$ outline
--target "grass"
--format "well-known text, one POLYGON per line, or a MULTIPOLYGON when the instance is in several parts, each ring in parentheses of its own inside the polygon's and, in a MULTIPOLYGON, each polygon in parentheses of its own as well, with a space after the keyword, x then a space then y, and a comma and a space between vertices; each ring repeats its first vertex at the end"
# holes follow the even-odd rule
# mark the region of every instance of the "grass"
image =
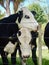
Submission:
POLYGON ((49 65, 49 55, 48 50, 43 50, 42 53, 42 65, 49 65))
MULTIPOLYGON (((49 55, 48 50, 42 50, 42 65, 49 65, 49 55)), ((29 59, 28 58, 26 62, 27 64, 28 65, 34 65, 34 64, 31 57, 29 59)), ((17 57, 16 60, 16 65, 21 65, 21 62, 19 57, 17 57)), ((11 62, 10 56, 9 58, 8 56, 9 65, 12 65, 11 62)), ((0 65, 2 65, 2 59, 0 57, 0 65)))

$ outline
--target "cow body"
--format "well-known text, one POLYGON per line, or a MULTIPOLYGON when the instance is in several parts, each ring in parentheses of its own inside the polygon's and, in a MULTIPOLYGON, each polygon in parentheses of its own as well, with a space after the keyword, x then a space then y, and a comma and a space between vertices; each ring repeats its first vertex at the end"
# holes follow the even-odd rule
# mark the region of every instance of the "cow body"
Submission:
MULTIPOLYGON (((5 46, 7 44, 10 39, 9 39, 9 37, 15 37, 17 39, 15 36, 16 36, 17 33, 19 29, 18 25, 16 24, 17 23, 11 20, 10 18, 11 18, 11 16, 8 17, 1 20, 0 20, 0 46, 5 46), (7 43, 6 43, 7 40, 7 43), (10 22, 11 21, 11 22, 10 22)), ((16 19, 17 19, 17 14, 16 14, 16 19)), ((13 40, 14 41, 14 39, 13 40)), ((15 40, 15 41, 17 41, 15 40)), ((14 16, 14 15, 13 16, 14 16)), ((14 18, 14 17, 13 17, 14 18)), ((16 20, 15 20, 16 21, 16 20)))
POLYGON ((44 39, 45 43, 49 50, 49 22, 48 22, 45 28, 44 35, 44 39))
POLYGON ((3 63, 3 65, 8 65, 7 55, 6 54, 8 53, 4 52, 4 48, 8 43, 10 41, 14 44, 17 40, 17 36, 16 35, 19 29, 18 25, 16 24, 16 20, 18 16, 18 14, 12 14, 14 15, 10 15, 10 16, 5 18, 1 20, 0 21, 0 53, 2 57, 3 63), (9 37, 12 37, 12 39, 9 39, 9 37))

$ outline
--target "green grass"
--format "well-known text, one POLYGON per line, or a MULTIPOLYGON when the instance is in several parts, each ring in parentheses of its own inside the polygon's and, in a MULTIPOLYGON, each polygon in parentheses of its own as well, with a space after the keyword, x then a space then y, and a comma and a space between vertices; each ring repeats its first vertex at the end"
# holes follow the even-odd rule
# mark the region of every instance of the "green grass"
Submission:
POLYGON ((49 55, 48 50, 43 50, 42 53, 42 65, 49 65, 49 55))
MULTIPOLYGON (((42 65, 49 65, 49 55, 48 50, 42 50, 42 65)), ((26 62, 27 64, 28 65, 34 65, 34 64, 31 57, 29 59, 28 58, 26 62)), ((17 57, 16 60, 16 65, 21 65, 21 61, 20 58, 17 57)), ((11 62, 10 56, 9 58, 8 56, 9 65, 12 65, 11 62)), ((0 65, 2 65, 2 59, 0 57, 0 65)))

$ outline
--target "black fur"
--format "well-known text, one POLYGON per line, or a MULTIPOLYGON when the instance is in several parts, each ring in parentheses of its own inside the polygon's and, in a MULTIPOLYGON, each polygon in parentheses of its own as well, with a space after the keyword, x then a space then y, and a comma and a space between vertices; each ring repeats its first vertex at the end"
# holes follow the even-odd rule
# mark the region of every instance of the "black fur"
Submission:
POLYGON ((31 11, 34 16, 37 14, 35 11, 31 11))
POLYGON ((31 31, 32 40, 31 41, 31 45, 32 45, 36 46, 32 49, 32 59, 34 63, 34 65, 38 65, 37 60, 36 52, 37 46, 36 40, 38 36, 38 32, 35 32, 31 31))
POLYGON ((44 35, 44 41, 46 45, 48 48, 49 50, 49 22, 48 22, 45 28, 44 35))
POLYGON ((3 65, 8 65, 7 53, 3 51, 4 47, 6 46, 9 41, 11 41, 13 43, 17 42, 18 38, 17 40, 17 34, 19 30, 18 24, 16 23, 17 17, 18 19, 19 24, 21 20, 23 14, 20 12, 17 13, 12 15, 11 15, 8 17, 4 18, 0 20, 0 53, 2 57, 3 63, 3 65), (11 37, 11 38, 10 39, 10 37, 11 37))
POLYGON ((18 23, 19 22, 20 23, 23 16, 23 11, 19 11, 18 23))

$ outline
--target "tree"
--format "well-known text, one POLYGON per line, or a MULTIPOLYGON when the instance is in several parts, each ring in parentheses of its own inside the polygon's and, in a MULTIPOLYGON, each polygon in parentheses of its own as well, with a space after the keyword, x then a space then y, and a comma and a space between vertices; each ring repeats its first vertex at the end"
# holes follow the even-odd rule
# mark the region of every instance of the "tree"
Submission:
POLYGON ((29 5, 29 9, 35 11, 36 13, 35 19, 40 23, 48 22, 47 21, 47 16, 44 12, 40 5, 39 4, 35 4, 35 3, 31 5, 29 5))
POLYGON ((20 3, 24 1, 25 0, 13 0, 14 10, 16 12, 20 3))
POLYGON ((0 0, 0 4, 3 8, 4 6, 4 10, 5 9, 7 14, 10 15, 10 2, 12 1, 13 2, 14 10, 15 14, 17 10, 20 3, 24 1, 24 0, 0 0))
POLYGON ((2 13, 0 10, 0 19, 2 19, 5 15, 5 13, 2 13))
POLYGON ((0 0, 0 5, 5 9, 8 16, 10 15, 10 9, 9 4, 10 6, 10 0, 0 0), (5 4, 5 5, 4 6, 4 4, 5 4))

